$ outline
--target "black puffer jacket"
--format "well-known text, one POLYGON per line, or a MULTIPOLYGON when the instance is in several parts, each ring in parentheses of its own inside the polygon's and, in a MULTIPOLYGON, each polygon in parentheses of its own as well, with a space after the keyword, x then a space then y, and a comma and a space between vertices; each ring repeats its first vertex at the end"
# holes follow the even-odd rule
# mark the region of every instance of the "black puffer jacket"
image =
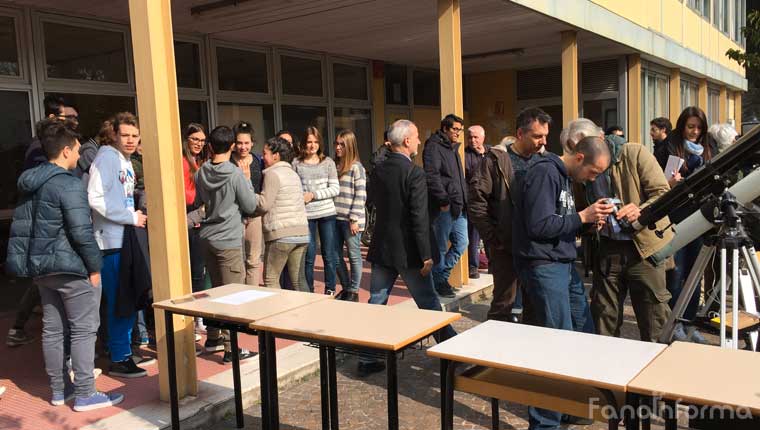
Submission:
POLYGON ((450 205, 451 216, 457 217, 466 210, 467 205, 466 192, 467 187, 461 159, 458 151, 460 143, 453 144, 443 131, 439 130, 427 139, 423 152, 423 163, 427 181, 431 218, 437 217, 442 206, 450 205))
POLYGON ((19 177, 17 187, 20 194, 19 203, 15 210, 10 232, 6 265, 8 273, 21 277, 35 277, 56 274, 79 275, 85 277, 90 273, 99 272, 102 264, 101 253, 95 240, 87 196, 81 181, 71 172, 51 163, 45 162, 37 167, 26 171, 19 177))

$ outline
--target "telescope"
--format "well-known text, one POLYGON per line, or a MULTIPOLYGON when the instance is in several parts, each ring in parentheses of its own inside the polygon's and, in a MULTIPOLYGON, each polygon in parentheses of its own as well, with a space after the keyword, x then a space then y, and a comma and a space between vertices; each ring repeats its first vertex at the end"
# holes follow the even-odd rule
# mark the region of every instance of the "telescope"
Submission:
POLYGON ((739 179, 739 173, 747 170, 760 160, 760 126, 757 126, 726 150, 707 162, 688 177, 650 205, 642 209, 639 218, 632 226, 637 230, 645 228, 656 229, 655 223, 666 216, 672 216, 675 211, 692 214, 684 219, 670 219, 676 225, 668 226, 674 230, 675 237, 668 245, 651 257, 656 262, 661 262, 703 234, 715 227, 715 218, 719 216, 721 201, 725 191, 733 195, 740 206, 747 206, 760 196, 760 168, 739 179))

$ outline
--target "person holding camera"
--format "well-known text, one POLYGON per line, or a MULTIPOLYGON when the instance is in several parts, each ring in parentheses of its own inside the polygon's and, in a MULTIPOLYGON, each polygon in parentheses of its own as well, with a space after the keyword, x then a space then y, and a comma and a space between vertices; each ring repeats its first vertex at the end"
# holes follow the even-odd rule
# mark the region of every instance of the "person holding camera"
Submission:
POLYGON ((638 219, 641 208, 651 203, 670 189, 669 185, 653 154, 639 143, 628 143, 620 136, 608 135, 605 139, 610 151, 611 159, 609 168, 594 181, 586 183, 586 196, 589 203, 604 198, 616 205, 615 212, 607 217, 606 221, 596 236, 597 249, 595 253, 591 299, 591 310, 594 322, 599 334, 619 337, 623 319, 623 308, 626 295, 630 294, 640 334, 641 340, 655 342, 670 314, 668 303, 670 297, 665 280, 665 264, 655 265, 649 257, 667 245, 673 238, 672 230, 664 227, 670 223, 667 217, 657 222, 657 230, 663 232, 663 236, 659 238, 653 229, 645 228, 635 232, 631 224, 638 219))

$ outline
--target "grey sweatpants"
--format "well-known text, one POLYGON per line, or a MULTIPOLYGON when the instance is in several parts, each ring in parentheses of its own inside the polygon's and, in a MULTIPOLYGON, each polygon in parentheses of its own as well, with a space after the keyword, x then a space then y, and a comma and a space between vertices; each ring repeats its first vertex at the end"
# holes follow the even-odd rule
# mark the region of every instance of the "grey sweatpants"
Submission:
POLYGON ((49 375, 51 388, 54 393, 64 391, 64 380, 69 378, 65 354, 65 342, 70 344, 71 357, 74 374, 75 396, 80 397, 87 397, 95 392, 93 371, 94 363, 95 342, 100 321, 99 308, 102 290, 100 285, 94 286, 87 279, 70 275, 52 275, 34 279, 39 288, 43 310, 43 323, 42 342, 46 371, 49 375))

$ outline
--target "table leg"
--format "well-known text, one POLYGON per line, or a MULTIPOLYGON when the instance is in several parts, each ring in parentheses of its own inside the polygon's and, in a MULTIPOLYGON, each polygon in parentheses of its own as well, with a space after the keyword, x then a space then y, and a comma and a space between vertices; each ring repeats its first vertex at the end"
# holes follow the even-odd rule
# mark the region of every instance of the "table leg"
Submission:
POLYGON ((279 430, 279 424, 278 379, 275 336, 271 333, 266 333, 265 335, 267 356, 266 360, 268 364, 267 369, 268 386, 270 406, 270 411, 269 413, 272 430, 279 430))
POLYGON ((447 382, 448 368, 450 365, 450 361, 445 359, 440 359, 440 389, 441 403, 440 407, 441 417, 441 430, 447 430, 447 382))
POLYGON ((164 310, 166 332, 167 352, 167 362, 168 368, 171 417, 172 430, 179 430, 180 428, 177 379, 176 372, 175 340, 174 333, 173 312, 164 310))
POLYGON ((646 396, 641 396, 641 404, 642 412, 640 416, 642 430, 651 430, 651 418, 655 411, 654 401, 652 397, 646 396))
POLYGON ((244 413, 242 401, 242 394, 239 351, 238 342, 238 335, 235 330, 229 329, 230 337, 233 374, 233 380, 236 414, 236 420, 237 428, 244 428, 244 413))
POLYGON ((639 394, 629 393, 626 394, 625 406, 621 409, 625 424, 626 430, 639 430, 640 426, 639 420, 640 398, 639 394))
POLYGON ((397 357, 394 351, 387 352, 387 374, 388 416, 388 426, 389 430, 399 430, 398 398, 398 386, 397 363, 397 357))
POLYGON ((258 331, 258 338, 259 365, 260 379, 261 405, 262 427, 265 430, 271 430, 270 403, 270 394, 269 387, 268 368, 266 338, 266 333, 262 331, 258 331))
POLYGON ((329 382, 329 366, 327 356, 327 347, 320 345, 319 349, 320 369, 321 405, 322 419, 322 430, 329 430, 330 424, 330 408, 329 395, 330 391, 329 382))
POLYGON ((446 372, 446 381, 445 403, 446 407, 445 426, 445 430, 453 430, 454 400, 454 378, 456 367, 456 362, 449 362, 446 372))
POLYGON ((665 418, 665 430, 677 430, 678 425, 677 402, 670 400, 666 400, 665 403, 667 411, 665 418))
POLYGON ((328 373, 329 381, 330 411, 331 429, 334 430, 339 430, 339 418, 337 392, 338 392, 337 383, 337 375, 336 362, 335 347, 329 346, 327 350, 329 374, 328 373))
POLYGON ((499 400, 496 398, 491 398, 491 404, 492 426, 492 430, 499 430, 500 425, 499 410, 499 400))

